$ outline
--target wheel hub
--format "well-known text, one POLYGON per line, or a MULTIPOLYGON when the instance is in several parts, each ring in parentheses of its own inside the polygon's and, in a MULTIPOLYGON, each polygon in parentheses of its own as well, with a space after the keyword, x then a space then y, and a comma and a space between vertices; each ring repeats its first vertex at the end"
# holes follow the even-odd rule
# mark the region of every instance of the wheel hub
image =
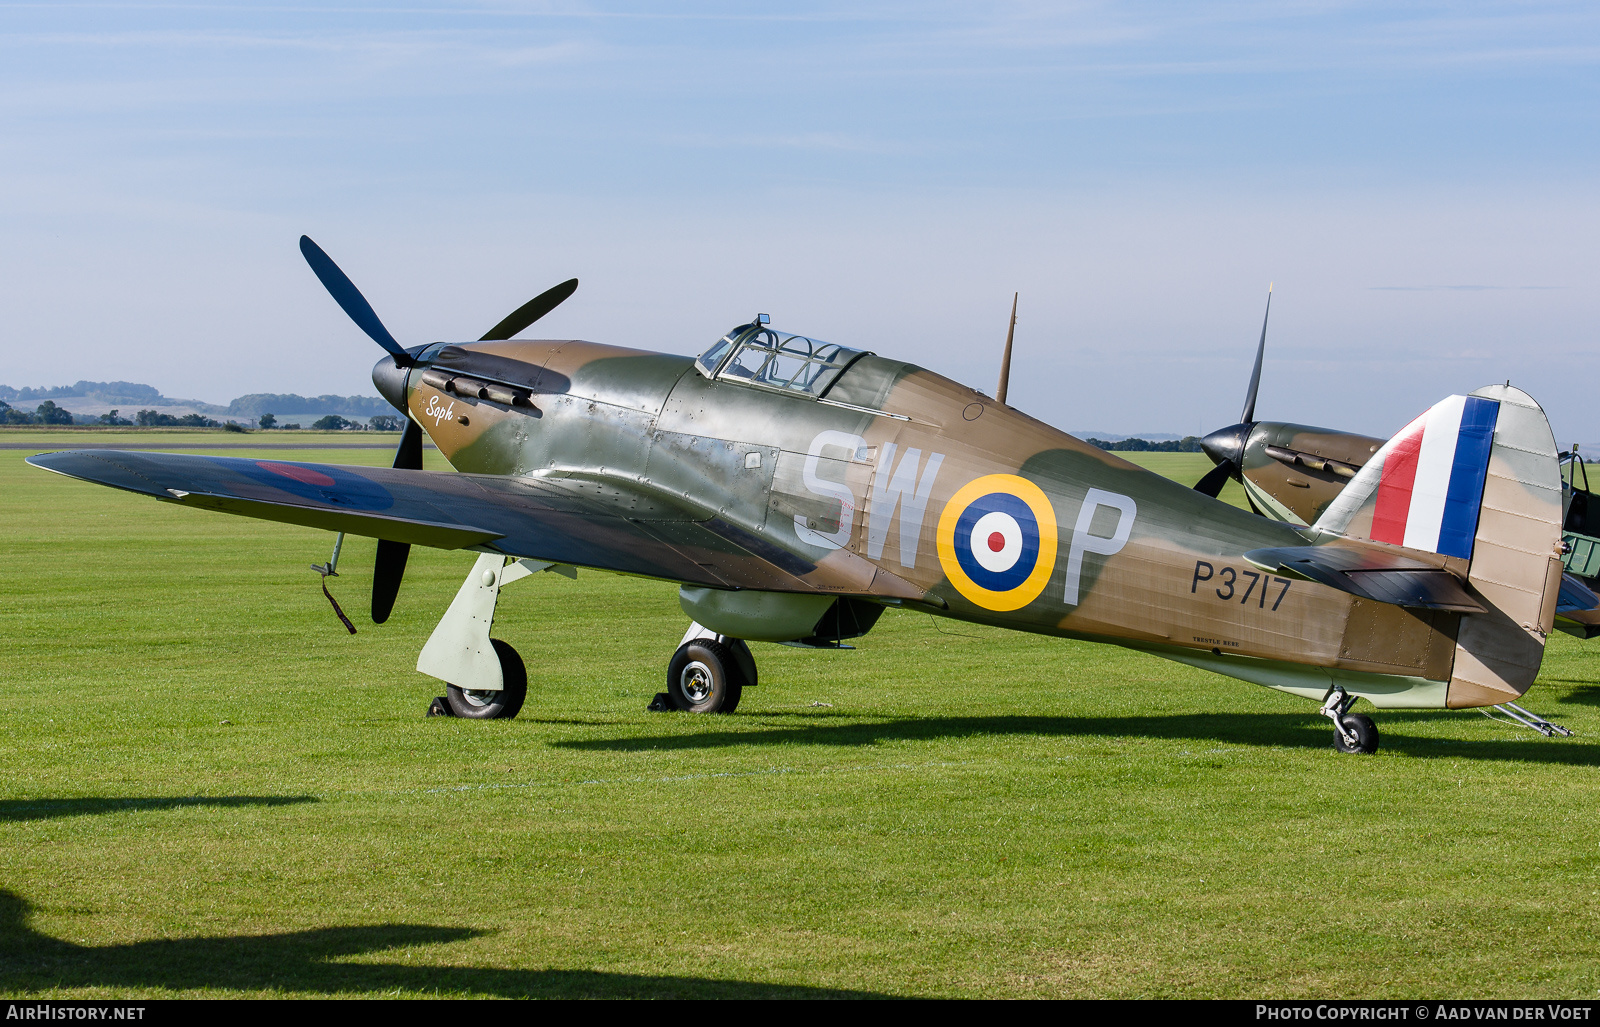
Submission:
POLYGON ((680 687, 686 698, 696 704, 703 702, 710 697, 713 687, 713 678, 710 668, 701 661, 691 661, 680 674, 680 687))

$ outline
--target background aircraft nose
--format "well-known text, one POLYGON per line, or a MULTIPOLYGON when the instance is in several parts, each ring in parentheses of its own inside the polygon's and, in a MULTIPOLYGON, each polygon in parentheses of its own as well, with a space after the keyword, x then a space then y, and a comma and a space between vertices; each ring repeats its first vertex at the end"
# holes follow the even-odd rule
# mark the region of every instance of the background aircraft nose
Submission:
POLYGON ((407 412, 407 404, 406 385, 409 368, 398 367, 394 357, 386 355, 373 366, 372 380, 379 394, 403 414, 407 412))
POLYGON ((1247 422, 1214 431, 1201 439, 1200 444, 1203 451, 1217 464, 1229 462, 1242 468, 1242 459, 1246 441, 1252 425, 1247 422))

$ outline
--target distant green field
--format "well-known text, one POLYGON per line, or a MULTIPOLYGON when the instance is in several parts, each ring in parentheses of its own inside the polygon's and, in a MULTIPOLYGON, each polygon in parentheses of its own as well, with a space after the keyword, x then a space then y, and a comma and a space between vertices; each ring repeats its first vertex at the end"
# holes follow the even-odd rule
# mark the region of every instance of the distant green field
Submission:
MULTIPOLYGON (((1115 455, 1179 482, 1192 487, 1215 465, 1204 454, 1182 453, 1155 453, 1117 452, 1115 455)), ((1229 480, 1219 495, 1219 499, 1245 509, 1249 508, 1243 487, 1237 481, 1229 480)))
MULTIPOLYGON (((495 633, 517 645, 530 667, 530 701, 515 722, 423 718, 440 685, 414 672, 415 655, 473 557, 417 549, 393 620, 379 628, 363 618, 374 544, 352 538, 331 587, 361 629, 351 637, 337 623, 307 565, 328 559, 328 534, 178 508, 26 468, 26 451, 2 450, 0 474, 0 993, 13 996, 1568 996, 1600 995, 1600 645, 1556 636, 1528 705, 1579 732, 1553 741, 1467 713, 1378 713, 1385 748, 1375 757, 1338 756, 1313 703, 1114 648, 1014 634, 890 610, 857 652, 821 653, 758 644, 762 680, 732 717, 645 713, 686 622, 670 585, 583 571, 577 582, 541 574, 507 589, 495 633)), ((1210 467, 1201 455, 1137 454, 1147 466, 1190 482, 1210 467)), ((305 451, 305 460, 387 464, 384 450, 305 451)))

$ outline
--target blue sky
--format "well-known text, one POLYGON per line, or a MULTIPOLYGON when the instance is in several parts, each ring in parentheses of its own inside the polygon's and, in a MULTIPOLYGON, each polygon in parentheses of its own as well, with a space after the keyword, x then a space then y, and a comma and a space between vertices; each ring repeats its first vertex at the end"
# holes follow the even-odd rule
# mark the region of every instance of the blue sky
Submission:
POLYGON ((1581 3, 847 4, 346 4, 0 4, 0 293, 7 385, 124 378, 214 402, 248 391, 365 392, 376 350, 323 295, 294 246, 307 231, 345 266, 403 342, 475 337, 529 296, 573 274, 584 284, 538 333, 691 353, 759 309, 781 326, 906 359, 991 390, 1012 291, 1022 292, 1012 402, 1067 430, 1202 432, 1237 418, 1268 281, 1277 281, 1260 415, 1388 434, 1442 395, 1509 378, 1542 400, 1563 440, 1600 438, 1592 396, 1600 375, 1600 305, 1597 301, 1600 9, 1581 3))

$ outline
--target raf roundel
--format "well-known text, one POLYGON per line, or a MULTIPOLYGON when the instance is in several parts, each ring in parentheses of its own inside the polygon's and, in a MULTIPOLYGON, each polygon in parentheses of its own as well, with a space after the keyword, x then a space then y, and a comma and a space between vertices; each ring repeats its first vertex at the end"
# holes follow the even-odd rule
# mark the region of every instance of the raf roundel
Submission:
POLYGON ((942 569, 960 594, 983 609, 1011 612, 1028 604, 1044 590, 1054 566, 1057 547, 1057 525, 1052 506, 1043 491, 1028 480, 1015 475, 997 474, 978 478, 957 491, 945 507, 938 524, 937 545, 942 569))

